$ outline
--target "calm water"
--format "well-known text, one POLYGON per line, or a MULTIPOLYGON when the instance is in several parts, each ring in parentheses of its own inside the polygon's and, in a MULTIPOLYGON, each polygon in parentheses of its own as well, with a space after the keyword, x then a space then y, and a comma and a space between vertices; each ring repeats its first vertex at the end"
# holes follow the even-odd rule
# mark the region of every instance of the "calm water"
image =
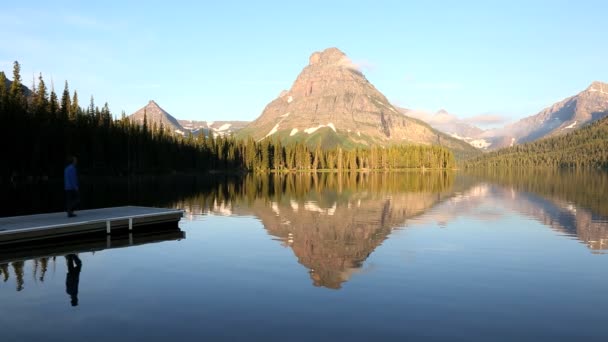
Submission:
MULTIPOLYGON (((74 241, 66 246, 0 252, 0 329, 2 341, 241 340, 402 340, 497 341, 606 341, 608 337, 608 193, 608 175, 599 173, 471 175, 415 172, 394 174, 249 177, 242 181, 230 180, 217 185, 193 180, 192 185, 153 185, 165 190, 138 195, 146 186, 128 190, 130 202, 178 207, 187 210, 179 230, 117 238, 108 244, 106 240, 74 241)), ((112 204, 121 188, 111 196, 97 196, 95 204, 112 204)))

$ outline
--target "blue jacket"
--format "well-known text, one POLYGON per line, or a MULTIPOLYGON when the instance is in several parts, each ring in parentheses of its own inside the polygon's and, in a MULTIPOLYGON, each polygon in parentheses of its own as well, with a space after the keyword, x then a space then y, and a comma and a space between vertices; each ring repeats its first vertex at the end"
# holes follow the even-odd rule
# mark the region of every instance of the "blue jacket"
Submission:
POLYGON ((64 170, 64 186, 65 190, 78 190, 78 182, 76 170, 75 166, 73 164, 69 164, 64 170))

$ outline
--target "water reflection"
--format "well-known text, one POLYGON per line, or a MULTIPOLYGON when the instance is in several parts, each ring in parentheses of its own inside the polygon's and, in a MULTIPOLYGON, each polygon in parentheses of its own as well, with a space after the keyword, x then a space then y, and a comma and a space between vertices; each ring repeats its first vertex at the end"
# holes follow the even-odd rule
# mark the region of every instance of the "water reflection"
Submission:
POLYGON ((40 241, 41 242, 16 245, 3 245, 0 251, 0 278, 6 284, 11 278, 11 267, 16 286, 16 291, 20 292, 25 289, 25 271, 27 263, 31 264, 32 277, 35 282, 44 283, 49 265, 51 262, 54 270, 57 266, 58 258, 65 258, 67 271, 65 285, 65 291, 70 297, 71 306, 78 306, 78 295, 80 276, 82 268, 82 262, 78 255, 84 253, 93 253, 105 250, 120 248, 127 248, 149 244, 170 241, 177 241, 185 239, 185 232, 172 225, 153 228, 149 231, 127 234, 107 236, 93 235, 73 238, 68 240, 40 241))
POLYGON ((75 254, 70 254, 65 256, 68 272, 66 275, 66 293, 70 296, 71 302, 70 300, 71 306, 78 306, 78 290, 79 284, 80 274, 82 267, 82 262, 79 257, 75 254))
POLYGON ((535 219, 561 234, 576 238, 593 251, 601 252, 608 249, 608 204, 605 199, 608 192, 608 174, 604 172, 546 171, 504 171, 500 173, 482 173, 473 175, 477 180, 488 182, 485 186, 494 188, 494 196, 499 198, 514 211, 535 219))
POLYGON ((338 174, 334 173, 318 174, 274 175, 267 177, 250 177, 246 179, 243 189, 236 189, 232 194, 220 193, 201 194, 197 197, 187 199, 177 204, 193 216, 203 213, 255 216, 261 221, 270 235, 278 239, 283 245, 292 249, 299 262, 307 268, 314 285, 337 290, 361 269, 365 260, 388 237, 392 230, 401 226, 407 219, 420 215, 454 193, 454 173, 413 172, 403 173, 338 174))
POLYGON ((561 235, 578 239, 594 252, 608 250, 608 225, 606 205, 593 199, 598 193, 608 193, 608 182, 605 174, 585 174, 555 173, 540 175, 523 174, 518 176, 502 177, 498 175, 472 175, 437 172, 411 172, 405 173, 271 175, 267 177, 249 177, 240 185, 230 185, 178 201, 174 206, 186 209, 187 215, 194 219, 203 214, 255 216, 260 220, 270 235, 278 239, 283 245, 292 249, 298 261, 308 269, 314 286, 338 289, 363 267, 364 260, 386 240, 394 229, 430 223, 446 228, 457 218, 467 216, 486 222, 500 220, 511 211, 542 223, 561 235), (591 185, 595 190, 586 190, 591 185))

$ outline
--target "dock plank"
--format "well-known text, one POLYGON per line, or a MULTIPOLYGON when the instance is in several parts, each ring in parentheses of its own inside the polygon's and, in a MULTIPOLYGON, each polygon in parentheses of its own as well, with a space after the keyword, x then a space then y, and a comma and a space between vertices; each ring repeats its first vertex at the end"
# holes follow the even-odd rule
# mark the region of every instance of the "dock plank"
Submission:
POLYGON ((112 229, 126 227, 130 218, 135 226, 166 222, 178 222, 183 215, 183 211, 176 209, 172 209, 132 206, 117 207, 96 209, 78 211, 76 217, 68 218, 66 213, 55 213, 19 216, 0 218, 0 241, 13 240, 27 238, 42 238, 47 236, 76 234, 97 231, 102 231, 106 229, 106 222, 111 222, 112 229))

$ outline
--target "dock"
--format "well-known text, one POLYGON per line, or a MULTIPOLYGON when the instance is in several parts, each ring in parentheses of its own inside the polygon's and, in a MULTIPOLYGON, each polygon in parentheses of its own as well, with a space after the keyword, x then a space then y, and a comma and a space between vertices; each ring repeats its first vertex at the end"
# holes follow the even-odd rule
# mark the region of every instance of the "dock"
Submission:
POLYGON ((129 233, 138 230, 144 230, 147 226, 171 223, 177 224, 183 215, 183 210, 133 206, 117 207, 76 211, 77 216, 68 218, 65 212, 0 218, 0 245, 54 238, 70 237, 76 235, 97 233, 110 235, 116 233, 125 232, 129 233))

